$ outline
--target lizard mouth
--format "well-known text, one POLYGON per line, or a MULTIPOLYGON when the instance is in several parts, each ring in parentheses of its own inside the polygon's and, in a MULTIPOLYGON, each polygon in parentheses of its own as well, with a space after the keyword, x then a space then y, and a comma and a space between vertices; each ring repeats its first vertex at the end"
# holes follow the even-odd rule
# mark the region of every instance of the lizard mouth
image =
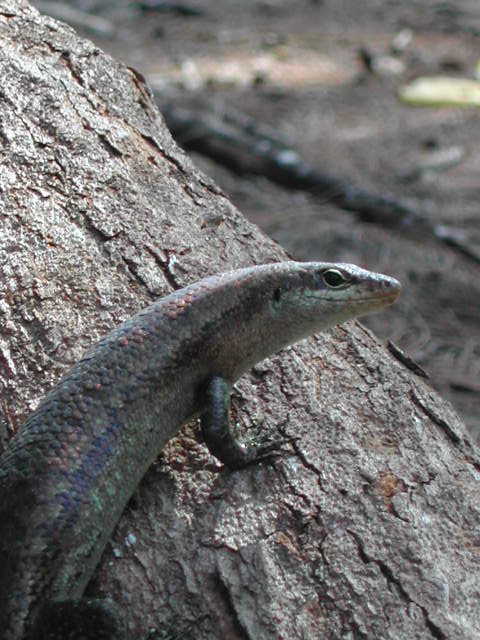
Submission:
POLYGON ((382 306, 392 304, 396 301, 400 293, 399 291, 390 294, 386 296, 385 295, 373 296, 370 298, 364 298, 360 301, 370 302, 368 301, 374 302, 378 302, 382 306))
POLYGON ((369 302, 378 302, 384 304, 391 304, 396 301, 400 294, 400 290, 394 291, 386 295, 382 293, 375 295, 368 296, 349 301, 345 300, 336 300, 336 302, 344 304, 360 303, 369 302))
POLYGON ((400 290, 396 291, 394 291, 386 295, 372 296, 372 298, 366 298, 363 300, 378 300, 387 303, 392 303, 398 298, 400 294, 400 290))

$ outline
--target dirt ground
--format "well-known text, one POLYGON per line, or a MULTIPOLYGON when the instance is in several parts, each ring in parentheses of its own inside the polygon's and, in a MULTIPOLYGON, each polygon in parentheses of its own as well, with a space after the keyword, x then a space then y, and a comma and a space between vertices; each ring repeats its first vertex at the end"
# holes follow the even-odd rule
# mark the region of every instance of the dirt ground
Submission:
MULTIPOLYGON (((390 192, 407 200, 437 224, 452 226, 462 233, 471 250, 480 256, 479 168, 480 164, 479 114, 476 109, 411 107, 399 102, 397 87, 421 75, 445 75, 474 78, 480 54, 480 3, 472 1, 395 0, 223 0, 184 0, 183 5, 201 11, 196 16, 142 9, 139 3, 123 1, 98 2, 86 0, 68 4, 105 20, 112 33, 74 27, 118 59, 139 70, 164 98, 186 106, 201 97, 216 114, 232 108, 270 126, 313 166, 380 193, 390 192), (454 160, 432 166, 440 155, 454 160)), ((358 221, 357 217, 305 192, 292 192, 257 176, 237 176, 210 160, 196 154, 195 161, 218 182, 242 212, 274 238, 295 258, 351 262, 398 277, 405 287, 401 300, 390 310, 365 321, 379 336, 393 340, 430 374, 432 384, 451 401, 480 442, 480 263, 429 237, 358 221)), ((50 4, 33 2, 46 13, 50 4)))

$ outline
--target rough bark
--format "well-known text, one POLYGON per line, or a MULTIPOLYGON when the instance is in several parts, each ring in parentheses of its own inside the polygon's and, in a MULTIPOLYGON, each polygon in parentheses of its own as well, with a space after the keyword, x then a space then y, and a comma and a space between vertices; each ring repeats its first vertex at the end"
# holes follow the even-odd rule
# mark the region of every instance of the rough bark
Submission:
MULTIPOLYGON (((264 430, 275 431, 276 425, 299 438, 291 457, 232 473, 220 466, 201 443, 195 423, 188 425, 161 455, 121 519, 88 593, 113 597, 133 637, 171 622, 197 639, 360 638, 476 638, 480 633, 479 581, 480 561, 478 542, 480 458, 451 408, 419 377, 414 376, 357 322, 315 337, 263 363, 240 382, 235 393, 234 415, 242 427, 262 422, 264 430)), ((207 177, 174 144, 142 79, 57 22, 40 16, 25 2, 0 1, 0 220, 0 432, 2 448, 40 398, 93 341, 154 298, 211 272, 285 258, 282 250, 246 221, 207 177)))

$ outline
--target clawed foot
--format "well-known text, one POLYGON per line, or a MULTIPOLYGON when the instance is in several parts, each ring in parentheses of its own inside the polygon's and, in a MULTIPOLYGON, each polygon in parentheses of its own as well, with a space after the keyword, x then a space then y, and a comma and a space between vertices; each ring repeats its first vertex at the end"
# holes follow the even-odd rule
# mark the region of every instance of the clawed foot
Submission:
POLYGON ((261 462, 272 462, 284 456, 292 455, 292 448, 287 446, 297 441, 299 437, 276 433, 276 435, 270 435, 252 438, 247 444, 240 445, 245 453, 245 457, 242 464, 241 460, 235 468, 238 469, 261 462))

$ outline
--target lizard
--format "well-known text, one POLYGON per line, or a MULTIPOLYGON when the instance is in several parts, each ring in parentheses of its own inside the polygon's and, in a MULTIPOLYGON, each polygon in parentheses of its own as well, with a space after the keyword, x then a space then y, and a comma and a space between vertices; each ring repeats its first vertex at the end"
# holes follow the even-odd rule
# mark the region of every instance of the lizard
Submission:
POLYGON ((4 640, 87 638, 121 638, 123 634, 107 606, 81 598, 119 518, 145 472, 166 444, 190 418, 199 417, 204 440, 211 453, 232 470, 272 457, 278 444, 267 439, 249 447, 235 438, 229 419, 230 395, 233 383, 254 365, 278 351, 321 330, 380 309, 394 302, 402 287, 396 279, 348 264, 285 261, 241 269, 205 278, 159 299, 120 325, 94 345, 48 393, 11 440, 0 458, 0 632, 4 640))

